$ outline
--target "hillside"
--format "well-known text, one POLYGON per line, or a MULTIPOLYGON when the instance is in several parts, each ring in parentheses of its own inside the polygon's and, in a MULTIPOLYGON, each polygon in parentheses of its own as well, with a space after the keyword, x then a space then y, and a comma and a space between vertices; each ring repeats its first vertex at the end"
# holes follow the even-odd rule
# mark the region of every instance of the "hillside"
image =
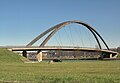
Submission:
POLYGON ((0 48, 0 63, 13 63, 14 62, 19 63, 23 61, 20 59, 23 59, 23 57, 12 52, 7 50, 8 49, 4 49, 0 48))

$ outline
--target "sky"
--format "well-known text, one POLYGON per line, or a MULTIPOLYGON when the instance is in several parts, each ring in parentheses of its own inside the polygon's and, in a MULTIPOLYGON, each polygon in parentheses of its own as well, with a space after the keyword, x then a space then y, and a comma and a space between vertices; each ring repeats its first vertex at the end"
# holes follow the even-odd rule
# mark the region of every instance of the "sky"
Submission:
POLYGON ((87 23, 96 29, 105 40, 107 42, 108 46, 112 48, 120 46, 120 4, 120 0, 0 0, 0 46, 22 45, 26 45, 33 39, 41 33, 46 30, 53 26, 62 22, 73 20, 79 20, 87 23))

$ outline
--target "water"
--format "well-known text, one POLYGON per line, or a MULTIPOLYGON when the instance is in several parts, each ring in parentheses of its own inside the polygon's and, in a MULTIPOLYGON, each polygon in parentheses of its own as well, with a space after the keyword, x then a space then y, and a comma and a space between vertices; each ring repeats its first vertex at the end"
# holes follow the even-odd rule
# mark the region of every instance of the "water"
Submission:
MULTIPOLYGON (((75 62, 88 61, 99 61, 97 60, 79 60, 75 59, 77 60, 73 59, 65 59, 60 61, 65 62, 75 62)), ((51 60, 43 60, 43 62, 49 62, 51 60)))

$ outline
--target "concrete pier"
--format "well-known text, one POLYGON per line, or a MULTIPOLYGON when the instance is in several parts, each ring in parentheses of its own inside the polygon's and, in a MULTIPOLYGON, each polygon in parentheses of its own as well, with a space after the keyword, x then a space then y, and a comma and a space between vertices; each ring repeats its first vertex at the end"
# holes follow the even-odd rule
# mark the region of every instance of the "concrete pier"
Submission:
POLYGON ((41 62, 42 60, 42 51, 41 51, 39 52, 38 52, 37 56, 38 62, 41 62))

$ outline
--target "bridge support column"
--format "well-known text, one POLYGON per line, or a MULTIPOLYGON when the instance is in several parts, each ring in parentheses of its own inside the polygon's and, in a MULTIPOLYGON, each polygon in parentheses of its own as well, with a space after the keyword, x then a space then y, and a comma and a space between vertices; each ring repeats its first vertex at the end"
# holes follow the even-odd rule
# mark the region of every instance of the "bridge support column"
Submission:
POLYGON ((117 58, 118 54, 119 53, 111 53, 110 56, 110 58, 117 58))
POLYGON ((37 56, 38 62, 41 62, 42 60, 42 51, 41 51, 39 52, 38 52, 37 56))
POLYGON ((27 58, 27 51, 23 51, 23 53, 22 53, 25 58, 27 58))

